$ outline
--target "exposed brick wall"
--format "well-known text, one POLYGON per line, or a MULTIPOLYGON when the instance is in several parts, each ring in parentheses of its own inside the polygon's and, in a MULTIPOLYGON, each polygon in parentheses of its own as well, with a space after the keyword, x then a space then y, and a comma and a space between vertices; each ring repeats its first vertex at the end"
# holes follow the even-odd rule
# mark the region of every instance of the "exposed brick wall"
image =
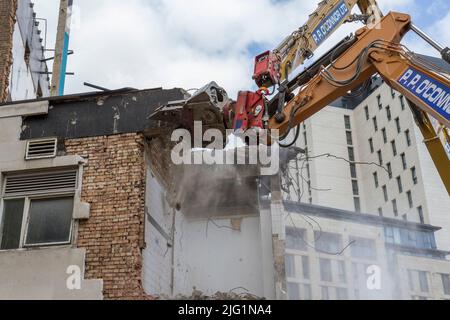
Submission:
POLYGON ((8 96, 9 79, 12 62, 12 48, 14 27, 16 20, 17 0, 0 0, 0 102, 5 102, 8 96))
POLYGON ((91 203, 90 218, 79 223, 77 246, 87 250, 86 261, 86 279, 104 279, 104 299, 144 299, 151 298, 144 294, 141 280, 142 272, 142 251, 144 243, 145 195, 145 181, 146 171, 144 153, 143 137, 138 134, 124 134, 112 136, 67 140, 65 144, 67 153, 73 155, 77 154, 88 159, 88 164, 84 167, 82 193, 82 201, 91 203))

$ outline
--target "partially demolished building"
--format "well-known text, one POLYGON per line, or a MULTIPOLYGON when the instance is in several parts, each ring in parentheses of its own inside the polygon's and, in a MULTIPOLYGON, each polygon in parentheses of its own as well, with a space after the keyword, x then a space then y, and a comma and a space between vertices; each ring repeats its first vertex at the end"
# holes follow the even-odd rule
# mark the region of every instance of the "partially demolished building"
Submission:
POLYGON ((160 89, 144 90, 125 89, 114 91, 18 102, 0 105, 0 266, 0 299, 143 299, 189 297, 194 290, 208 296, 221 292, 223 297, 230 295, 276 299, 308 299, 449 298, 450 263, 444 259, 448 253, 436 249, 434 234, 438 227, 298 203, 283 200, 279 176, 261 177, 257 166, 174 166, 171 160, 171 130, 164 123, 149 120, 149 116, 158 108, 172 101, 183 100, 189 96, 182 89, 160 89))
POLYGON ((45 29, 39 27, 42 20, 37 17, 33 9, 34 5, 30 0, 0 0, 0 102, 29 99, 33 99, 37 97, 49 96, 49 76, 44 54, 45 50, 45 29))

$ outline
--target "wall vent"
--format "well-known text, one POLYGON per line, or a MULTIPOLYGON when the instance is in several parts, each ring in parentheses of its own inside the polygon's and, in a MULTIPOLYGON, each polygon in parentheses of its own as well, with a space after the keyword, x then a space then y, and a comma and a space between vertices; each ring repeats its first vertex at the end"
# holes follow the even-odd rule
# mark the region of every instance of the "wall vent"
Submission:
POLYGON ((70 171, 64 171, 40 173, 13 175, 7 175, 6 178, 4 192, 4 196, 21 195, 42 194, 62 192, 72 192, 76 190, 77 186, 77 170, 72 170, 70 171))
POLYGON ((30 160, 48 158, 52 158, 56 156, 57 146, 57 138, 50 138, 48 139, 31 140, 27 142, 26 151, 26 157, 25 155, 26 160, 30 160))

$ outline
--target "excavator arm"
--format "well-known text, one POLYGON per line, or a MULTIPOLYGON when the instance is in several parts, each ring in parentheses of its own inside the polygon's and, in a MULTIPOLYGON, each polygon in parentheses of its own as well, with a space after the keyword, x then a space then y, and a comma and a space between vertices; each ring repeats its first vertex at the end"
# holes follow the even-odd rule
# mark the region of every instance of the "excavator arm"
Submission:
MULTIPOLYGON (((318 47, 336 30, 344 23, 361 20, 367 23, 373 23, 373 20, 381 18, 382 14, 375 0, 324 0, 319 3, 317 8, 309 17, 307 22, 301 27, 285 39, 282 42, 272 53, 275 55, 279 62, 279 81, 282 82, 288 78, 289 74, 306 60, 311 57, 318 47), (357 5, 363 15, 351 15, 352 10, 357 5)), ((258 81, 256 72, 254 79, 258 81)))
POLYGON ((238 95, 237 104, 230 109, 236 109, 241 116, 237 118, 229 114, 229 108, 224 110, 226 119, 235 118, 232 126, 236 129, 245 130, 249 128, 261 126, 261 123, 268 120, 269 115, 260 113, 247 117, 246 112, 260 109, 265 100, 265 95, 269 92, 268 88, 276 86, 280 97, 276 115, 280 120, 282 116, 283 101, 293 93, 288 90, 289 74, 313 55, 317 48, 335 31, 345 22, 362 21, 368 26, 374 25, 381 19, 382 14, 375 0, 324 0, 318 3, 318 7, 309 17, 305 24, 285 39, 276 49, 262 53, 255 58, 255 65, 253 77, 259 89, 257 92, 241 91, 238 95), (361 15, 351 14, 352 10, 357 4, 362 13, 361 15))
POLYGON ((450 124, 450 75, 444 71, 419 58, 402 46, 400 42, 403 37, 411 28, 411 19, 409 15, 398 13, 390 13, 381 20, 378 25, 372 28, 365 27, 357 31, 352 45, 336 59, 325 66, 321 66, 315 76, 310 80, 299 87, 299 91, 285 106, 282 111, 283 117, 272 116, 267 124, 269 129, 278 129, 281 137, 285 138, 292 129, 340 97, 357 88, 376 73, 380 74, 390 86, 403 94, 409 101, 419 126, 424 136, 426 144, 447 189, 450 195, 450 161, 443 146, 437 135, 428 115, 430 115, 441 124, 445 133, 450 124))

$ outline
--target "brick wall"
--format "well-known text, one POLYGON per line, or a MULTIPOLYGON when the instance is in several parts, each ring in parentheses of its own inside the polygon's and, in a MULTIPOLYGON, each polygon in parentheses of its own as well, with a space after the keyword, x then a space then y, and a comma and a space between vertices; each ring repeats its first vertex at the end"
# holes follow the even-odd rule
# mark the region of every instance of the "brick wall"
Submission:
POLYGON ((0 102, 5 102, 8 96, 8 91, 10 71, 12 62, 12 45, 13 39, 14 25, 16 20, 17 0, 0 0, 0 102))
POLYGON ((151 298, 144 294, 141 278, 142 274, 142 251, 144 244, 145 194, 145 179, 146 175, 143 138, 140 134, 124 134, 112 136, 67 140, 65 144, 67 153, 80 155, 88 159, 88 164, 84 167, 82 193, 82 200, 91 204, 90 218, 79 223, 77 246, 87 250, 85 279, 104 279, 104 299, 144 299, 151 298))

